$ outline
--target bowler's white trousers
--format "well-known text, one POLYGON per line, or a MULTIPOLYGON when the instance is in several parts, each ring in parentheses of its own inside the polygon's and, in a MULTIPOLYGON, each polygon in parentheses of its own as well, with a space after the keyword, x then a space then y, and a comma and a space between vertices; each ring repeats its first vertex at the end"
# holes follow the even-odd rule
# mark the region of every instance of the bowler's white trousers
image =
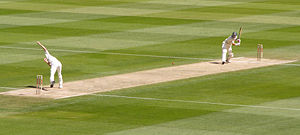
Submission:
POLYGON ((57 71, 59 79, 59 87, 62 88, 63 86, 62 68, 62 66, 61 62, 54 57, 47 51, 46 50, 45 55, 47 59, 50 64, 51 68, 50 69, 50 82, 51 84, 54 80, 54 76, 56 72, 57 71))
POLYGON ((62 70, 62 64, 60 63, 54 63, 56 64, 52 64, 50 70, 50 83, 54 81, 54 77, 56 70, 58 75, 59 81, 59 87, 62 87, 63 83, 62 72, 61 74, 62 70))

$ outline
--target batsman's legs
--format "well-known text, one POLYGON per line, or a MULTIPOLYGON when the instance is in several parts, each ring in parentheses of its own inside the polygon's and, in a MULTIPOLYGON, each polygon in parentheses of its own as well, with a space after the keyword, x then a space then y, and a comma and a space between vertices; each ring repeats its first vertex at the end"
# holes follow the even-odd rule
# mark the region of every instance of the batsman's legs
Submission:
POLYGON ((226 62, 227 53, 227 49, 222 49, 222 62, 226 62))
POLYGON ((229 48, 228 53, 228 57, 226 61, 226 62, 230 63, 232 61, 230 61, 232 57, 233 59, 234 55, 232 51, 232 48, 229 48))

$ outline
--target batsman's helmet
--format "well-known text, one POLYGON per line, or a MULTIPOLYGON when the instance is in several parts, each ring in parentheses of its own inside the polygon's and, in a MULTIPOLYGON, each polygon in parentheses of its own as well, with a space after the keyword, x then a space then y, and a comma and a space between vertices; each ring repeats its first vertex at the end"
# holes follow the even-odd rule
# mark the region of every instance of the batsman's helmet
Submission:
POLYGON ((237 32, 233 32, 231 36, 231 37, 235 38, 237 36, 237 32))

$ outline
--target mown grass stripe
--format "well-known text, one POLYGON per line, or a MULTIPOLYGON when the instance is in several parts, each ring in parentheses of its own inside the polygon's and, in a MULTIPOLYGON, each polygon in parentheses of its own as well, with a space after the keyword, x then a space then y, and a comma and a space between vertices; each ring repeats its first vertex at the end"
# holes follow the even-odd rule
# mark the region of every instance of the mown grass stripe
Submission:
POLYGON ((118 98, 135 99, 142 100, 159 101, 174 102, 189 103, 204 104, 215 105, 226 106, 243 107, 247 107, 259 109, 261 108, 262 109, 280 110, 295 111, 300 111, 300 108, 289 108, 275 107, 269 106, 251 105, 234 104, 222 103, 209 102, 201 101, 193 101, 185 100, 167 99, 154 98, 136 97, 127 96, 115 95, 98 94, 94 94, 92 95, 99 96, 107 97, 118 98))
POLYGON ((184 24, 197 23, 205 21, 208 21, 206 20, 192 20, 176 18, 170 18, 156 17, 152 17, 134 16, 120 16, 116 17, 106 18, 99 19, 95 19, 91 21, 104 22, 114 22, 121 23, 119 22, 126 23, 143 24, 160 25, 175 25, 184 24))
POLYGON ((249 23, 250 22, 255 23, 259 23, 276 24, 281 24, 296 25, 300 25, 300 18, 298 17, 284 16, 268 15, 257 15, 253 16, 249 16, 237 18, 231 19, 225 19, 221 21, 241 22, 249 23))
POLYGON ((151 3, 168 4, 185 5, 189 5, 206 6, 212 6, 229 5, 237 4, 246 3, 244 2, 238 2, 230 1, 232 2, 227 1, 223 1, 207 0, 183 0, 185 1, 179 0, 150 0, 152 1, 148 1, 144 3, 151 3))
POLYGON ((25 2, 22 1, 18 2, 14 2, 4 3, 0 4, 0 8, 5 9, 9 9, 24 10, 41 11, 55 11, 61 9, 75 8, 84 7, 82 6, 71 5, 61 4, 53 4, 47 3, 49 4, 37 3, 23 1, 25 2))
POLYGON ((17 33, 34 34, 38 34, 42 32, 45 35, 52 35, 65 37, 72 36, 81 36, 94 34, 107 33, 113 32, 114 31, 104 30, 99 30, 83 29, 69 28, 55 27, 40 25, 34 26, 22 26, 18 27, 1 29, 1 32, 13 33, 17 33))
POLYGON ((27 0, 30 2, 35 3, 52 4, 61 4, 66 5, 83 6, 108 6, 122 4, 133 3, 136 1, 128 0, 87 0, 83 2, 82 0, 51 0, 52 1, 46 0, 27 0))
POLYGON ((253 10, 260 9, 267 9, 284 10, 291 10, 289 11, 295 10, 299 11, 300 9, 300 5, 296 4, 290 5, 292 4, 281 4, 281 3, 285 3, 286 2, 282 2, 279 4, 262 3, 250 2, 249 3, 245 3, 239 4, 231 5, 232 8, 236 8, 237 6, 237 8, 241 7, 248 8, 252 8, 253 10))
POLYGON ((78 13, 98 14, 105 15, 109 15, 126 16, 135 16, 147 14, 154 13, 164 12, 166 10, 160 9, 161 10, 149 9, 136 9, 124 8, 106 7, 83 7, 81 8, 64 9, 58 11, 60 12, 63 12, 78 13))
POLYGON ((231 18, 237 18, 246 16, 248 15, 243 14, 225 13, 219 13, 203 12, 199 12, 181 11, 166 11, 168 12, 154 13, 142 15, 139 16, 150 17, 157 17, 166 18, 179 19, 183 19, 200 20, 210 20, 214 21, 215 20, 219 20, 231 18))
POLYGON ((0 7, 0 15, 9 15, 22 14, 35 13, 38 11, 26 10, 21 10, 7 9, 1 9, 0 7))
POLYGON ((232 8, 232 5, 227 5, 229 6, 211 6, 207 7, 193 8, 180 10, 180 11, 197 12, 217 13, 221 13, 219 14, 226 13, 236 14, 251 15, 256 15, 271 14, 283 12, 287 12, 291 10, 287 10, 269 9, 255 9, 255 10, 252 8, 238 7, 232 8))
POLYGON ((76 21, 74 20, 59 19, 55 19, 39 18, 24 17, 10 16, 0 16, 0 24, 18 25, 20 26, 33 25, 40 25, 44 24, 57 23, 65 22, 76 21))
POLYGON ((132 32, 140 32, 153 33, 170 34, 183 35, 187 35, 201 37, 211 37, 226 36, 234 31, 237 31, 240 26, 243 26, 244 30, 243 29, 243 33, 250 33, 263 31, 267 30, 271 30, 275 29, 282 28, 292 27, 293 25, 276 24, 272 25, 260 23, 243 23, 233 22, 213 21, 205 21, 203 22, 195 23, 178 25, 170 26, 165 26, 157 27, 132 30, 132 32))
POLYGON ((50 11, 43 11, 41 12, 37 12, 22 14, 14 14, 10 16, 14 16, 23 17, 40 18, 57 19, 62 19, 79 20, 87 20, 103 18, 114 17, 116 16, 106 15, 96 14, 78 13, 59 12, 54 11, 48 12, 50 11))
POLYGON ((156 9, 173 10, 177 10, 193 8, 198 8, 203 6, 189 5, 183 5, 167 3, 168 4, 158 3, 142 2, 137 2, 135 3, 121 4, 111 5, 107 5, 111 7, 127 8, 144 9, 156 9))

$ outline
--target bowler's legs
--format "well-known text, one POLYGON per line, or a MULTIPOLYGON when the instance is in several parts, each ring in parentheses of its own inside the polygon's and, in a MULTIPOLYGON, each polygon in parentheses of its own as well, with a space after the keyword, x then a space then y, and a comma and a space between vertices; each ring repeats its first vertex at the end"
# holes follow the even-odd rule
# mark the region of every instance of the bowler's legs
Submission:
POLYGON ((59 88, 63 88, 63 79, 61 71, 62 73, 62 65, 61 65, 57 67, 57 69, 59 80, 59 88))
POLYGON ((51 66, 50 71, 50 87, 53 87, 54 83, 54 76, 57 69, 57 67, 55 66, 51 66))

